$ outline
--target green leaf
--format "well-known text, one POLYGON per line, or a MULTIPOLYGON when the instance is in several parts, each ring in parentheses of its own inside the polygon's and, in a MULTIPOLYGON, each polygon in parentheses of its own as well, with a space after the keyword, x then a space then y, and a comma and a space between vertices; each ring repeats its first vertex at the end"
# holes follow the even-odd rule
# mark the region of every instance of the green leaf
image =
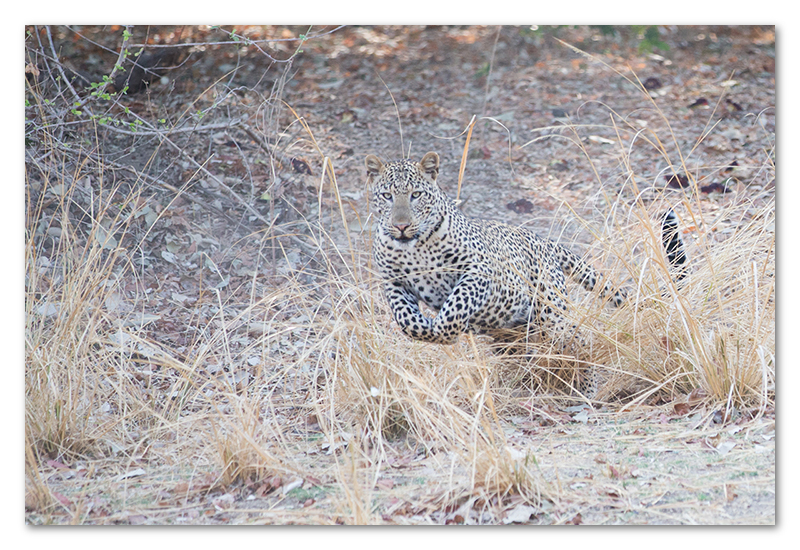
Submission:
POLYGON ((662 41, 657 26, 651 25, 644 29, 643 38, 639 45, 639 52, 649 52, 656 48, 662 50, 669 50, 669 45, 662 41))

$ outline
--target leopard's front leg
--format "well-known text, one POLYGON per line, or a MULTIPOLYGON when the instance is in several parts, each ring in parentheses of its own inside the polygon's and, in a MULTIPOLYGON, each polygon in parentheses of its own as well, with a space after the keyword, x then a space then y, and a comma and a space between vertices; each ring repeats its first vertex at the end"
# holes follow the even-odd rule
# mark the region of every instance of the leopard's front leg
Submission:
POLYGON ((465 274, 454 287, 433 320, 424 316, 419 306, 419 302, 414 293, 399 281, 389 282, 384 285, 386 296, 396 321, 405 334, 415 339, 433 343, 451 344, 456 342, 460 334, 466 331, 473 315, 483 306, 489 295, 489 281, 484 277, 474 274, 465 274))

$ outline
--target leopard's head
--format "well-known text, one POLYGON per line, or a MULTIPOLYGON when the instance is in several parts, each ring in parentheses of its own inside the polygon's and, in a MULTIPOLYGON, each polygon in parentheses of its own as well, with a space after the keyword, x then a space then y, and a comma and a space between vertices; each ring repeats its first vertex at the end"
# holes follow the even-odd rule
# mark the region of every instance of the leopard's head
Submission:
POLYGON ((406 159, 384 163, 374 155, 368 155, 365 161, 374 204, 379 217, 379 230, 396 240, 403 242, 412 241, 437 225, 442 217, 439 208, 443 195, 436 182, 439 168, 439 157, 435 152, 428 152, 419 163, 406 159))

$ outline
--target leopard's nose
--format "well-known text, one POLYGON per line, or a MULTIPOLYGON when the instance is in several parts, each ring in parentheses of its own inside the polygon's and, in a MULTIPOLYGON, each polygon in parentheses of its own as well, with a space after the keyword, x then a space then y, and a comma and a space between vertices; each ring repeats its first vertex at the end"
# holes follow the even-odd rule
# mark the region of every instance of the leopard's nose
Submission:
POLYGON ((394 226, 401 234, 405 232, 405 231, 409 226, 409 224, 394 224, 394 226))

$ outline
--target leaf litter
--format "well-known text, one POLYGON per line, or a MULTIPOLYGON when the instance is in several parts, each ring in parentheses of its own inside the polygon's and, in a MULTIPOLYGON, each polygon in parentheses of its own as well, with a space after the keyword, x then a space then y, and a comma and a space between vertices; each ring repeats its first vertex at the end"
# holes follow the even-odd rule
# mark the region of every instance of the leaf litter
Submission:
MULTIPOLYGON (((181 150, 164 156, 159 141, 143 133, 135 151, 129 135, 109 130, 103 147, 130 155, 129 165, 113 159, 102 168, 108 177, 146 176, 147 190, 132 215, 134 235, 148 244, 129 256, 138 276, 123 279, 101 301, 113 326, 96 343, 115 373, 90 419, 99 429, 89 453, 41 455, 35 466, 58 507, 26 497, 28 523, 168 524, 286 523, 486 524, 767 524, 775 522, 775 410, 719 409, 707 396, 687 389, 668 401, 640 404, 630 411, 615 402, 595 409, 528 395, 500 414, 504 445, 499 458, 482 463, 476 446, 464 460, 456 447, 420 437, 389 439, 369 424, 334 431, 311 389, 340 382, 320 372, 321 360, 313 342, 321 333, 310 321, 335 308, 322 277, 325 259, 318 252, 352 240, 368 254, 368 209, 363 188, 362 156, 370 152, 392 157, 402 154, 393 102, 377 94, 376 69, 396 98, 408 150, 442 152, 444 173, 457 174, 461 146, 436 137, 461 129, 475 113, 501 121, 477 128, 462 198, 465 213, 526 225, 552 237, 563 200, 588 216, 600 201, 595 172, 603 174, 603 191, 628 194, 610 111, 635 114, 637 127, 661 133, 664 123, 601 64, 585 62, 544 35, 503 27, 489 76, 482 72, 497 31, 487 27, 365 27, 322 30, 295 60, 291 80, 269 82, 301 116, 279 111, 280 136, 258 130, 257 142, 212 108, 222 104, 234 115, 257 116, 263 89, 254 48, 242 53, 235 77, 215 100, 201 95, 196 83, 211 81, 225 56, 191 52, 167 86, 151 80, 147 100, 137 93, 116 103, 138 113, 147 104, 170 115, 192 100, 209 115, 194 121, 196 127, 225 123, 225 129, 169 134, 181 150), (335 160, 341 203, 331 198, 317 147, 335 160), (122 387, 135 389, 151 409, 110 397, 122 387), (298 290, 318 298, 313 312, 303 300, 284 300, 280 293, 298 290), (314 143, 300 126, 313 127, 314 143), (495 469, 510 465, 509 477, 495 469), (166 422, 153 422, 154 409, 166 422)), ((761 162, 774 135, 774 49, 751 43, 769 30, 744 28, 700 40, 697 29, 677 28, 668 36, 672 49, 655 58, 635 52, 623 37, 599 39, 601 60, 622 71, 632 66, 665 113, 681 149, 694 152, 683 173, 629 139, 627 162, 642 168, 644 186, 690 193, 709 214, 752 195, 755 211, 775 177, 761 162), (697 139, 714 111, 716 127, 697 139), (729 78, 734 56, 741 73, 729 78)), ((133 248, 134 237, 100 223, 90 238, 105 254, 133 248)), ((68 197, 87 212, 99 178, 85 176, 72 196, 67 181, 49 187, 54 197, 68 197)), ((375 410, 367 404, 393 395, 378 375, 365 383, 364 410, 399 411, 389 422, 402 422, 402 403, 375 410)), ((100 64, 89 40, 64 41, 61 56, 100 64)), ((68 311, 61 300, 44 300, 32 308, 35 315, 53 321, 68 311)), ((595 40, 590 28, 563 29, 559 38, 584 48, 595 40)), ((164 27, 161 40, 191 32, 210 48, 213 29, 164 27)), ((40 216, 42 238, 64 234, 65 228, 46 224, 57 215, 51 201, 40 216)), ((51 251, 35 258, 40 273, 55 280, 60 259, 51 251)), ((721 236, 747 220, 724 220, 715 230, 721 236)), ((376 353, 339 346, 334 353, 376 353)), ((442 185, 455 196, 454 178, 447 177, 442 185)), ((271 55, 292 53, 277 41, 271 55)), ((45 178, 31 177, 30 186, 44 188, 45 178)), ((390 319, 379 319, 392 332, 390 319)))

